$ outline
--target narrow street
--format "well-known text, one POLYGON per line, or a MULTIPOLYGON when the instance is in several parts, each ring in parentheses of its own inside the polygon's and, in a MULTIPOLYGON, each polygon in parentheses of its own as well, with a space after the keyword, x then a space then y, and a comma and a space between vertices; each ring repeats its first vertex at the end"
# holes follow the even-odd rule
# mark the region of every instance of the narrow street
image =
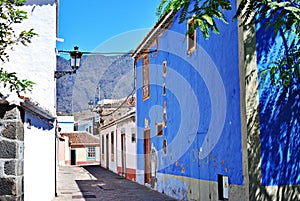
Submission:
POLYGON ((83 201, 105 201, 103 200, 112 201, 110 200, 119 201, 125 200, 136 201, 160 201, 175 200, 165 195, 152 190, 147 187, 143 186, 119 176, 103 168, 98 165, 92 165, 90 166, 62 166, 58 168, 57 191, 58 196, 52 201, 66 201, 70 200, 83 201))

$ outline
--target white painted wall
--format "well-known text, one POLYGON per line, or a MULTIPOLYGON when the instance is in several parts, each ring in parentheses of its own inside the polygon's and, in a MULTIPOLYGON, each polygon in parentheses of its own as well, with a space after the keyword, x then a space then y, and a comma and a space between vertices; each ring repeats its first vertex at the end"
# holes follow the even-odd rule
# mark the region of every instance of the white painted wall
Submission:
MULTIPOLYGON (((54 72, 56 69, 56 55, 55 51, 56 43, 56 7, 55 0, 36 0, 27 2, 27 4, 20 9, 27 11, 28 19, 21 23, 15 26, 17 32, 34 28, 34 31, 40 35, 33 38, 31 43, 26 46, 19 45, 9 52, 10 58, 9 62, 0 66, 10 72, 16 72, 19 79, 28 79, 36 83, 34 86, 32 93, 25 94, 26 97, 30 97, 33 101, 38 103, 43 108, 47 110, 55 117, 55 96, 56 92, 55 87, 54 72)), ((28 201, 53 200, 55 193, 55 131, 53 128, 45 129, 33 126, 29 129, 25 123, 24 140, 24 199, 28 201)), ((36 117, 39 125, 43 125, 36 116, 31 116, 33 122, 36 117)))
POLYGON ((132 129, 135 129, 136 127, 135 123, 131 121, 129 122, 128 120, 118 125, 118 139, 117 146, 118 144, 118 159, 117 163, 119 167, 120 166, 122 165, 121 156, 121 133, 122 129, 125 129, 125 133, 126 149, 126 168, 136 169, 136 147, 136 143, 132 143, 131 137, 132 131, 132 129))
POLYGON ((125 121, 115 124, 117 125, 111 125, 113 126, 101 130, 101 135, 100 140, 102 140, 102 136, 104 136, 104 154, 102 157, 102 150, 101 152, 102 146, 102 141, 100 141, 100 146, 101 166, 106 168, 106 162, 107 158, 106 149, 107 151, 106 144, 107 146, 106 140, 106 136, 108 133, 109 137, 109 144, 108 142, 109 148, 109 159, 108 157, 109 163, 109 170, 113 171, 113 172, 117 173, 117 167, 121 167, 122 165, 122 161, 121 156, 122 158, 121 147, 121 133, 124 128, 125 133, 126 153, 126 168, 136 169, 137 165, 136 158, 136 143, 132 143, 131 137, 132 131, 133 128, 136 132, 136 127, 135 123, 129 120, 125 120, 125 121), (111 133, 113 130, 115 134, 114 151, 114 159, 112 162, 111 157, 111 133))
POLYGON ((102 140, 102 136, 104 136, 104 147, 102 147, 102 141, 100 141, 100 152, 101 166, 107 168, 106 164, 107 160, 109 160, 109 170, 113 171, 113 172, 117 173, 116 158, 117 157, 116 153, 116 144, 117 142, 116 137, 117 139, 116 132, 116 125, 114 125, 105 129, 101 130, 101 135, 100 140, 102 140), (111 134, 112 130, 114 133, 114 137, 115 135, 114 143, 115 147, 114 148, 114 159, 112 162, 111 157, 111 134), (109 149, 108 159, 107 157, 106 151, 107 149, 106 144, 107 146, 106 140, 106 136, 108 133, 109 139, 108 137, 109 141, 108 146, 109 144, 108 151, 109 149), (104 156, 102 156, 102 149, 104 149, 104 156))
POLYGON ((58 126, 61 128, 61 132, 69 132, 74 131, 74 116, 57 116, 58 126))
POLYGON ((55 188, 55 159, 55 137, 53 134, 53 130, 45 130, 37 128, 33 126, 29 130, 25 125, 24 138, 24 200, 27 201, 52 200, 54 198, 55 188))
POLYGON ((65 165, 70 165, 71 159, 71 148, 69 146, 69 137, 65 136, 64 135, 65 143, 65 161, 67 164, 65 165))
POLYGON ((25 96, 32 98, 34 101, 39 103, 42 107, 47 109, 53 114, 55 114, 55 93, 56 95, 55 87, 54 72, 56 69, 56 55, 55 51, 56 43, 56 8, 55 1, 53 0, 51 4, 32 5, 32 4, 24 6, 20 9, 27 11, 28 19, 23 21, 21 24, 16 24, 15 29, 19 32, 22 30, 28 30, 34 27, 34 31, 40 35, 33 38, 31 43, 26 46, 19 45, 14 47, 12 51, 8 52, 10 56, 9 62, 5 63, 2 67, 10 72, 17 72, 17 76, 22 79, 28 79, 36 83, 34 86, 32 93, 25 94, 25 96))

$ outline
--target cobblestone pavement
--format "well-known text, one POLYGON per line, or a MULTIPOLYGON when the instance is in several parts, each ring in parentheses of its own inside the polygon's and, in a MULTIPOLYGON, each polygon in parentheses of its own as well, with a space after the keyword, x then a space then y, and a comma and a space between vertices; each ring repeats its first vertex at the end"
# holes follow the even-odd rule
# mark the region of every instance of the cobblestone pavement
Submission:
POLYGON ((167 201, 176 200, 169 197, 168 196, 152 190, 149 188, 132 181, 126 179, 105 169, 102 168, 98 165, 92 165, 90 166, 63 166, 59 167, 58 171, 57 186, 57 190, 58 196, 52 201, 67 201, 71 200, 78 201, 126 201, 167 201))

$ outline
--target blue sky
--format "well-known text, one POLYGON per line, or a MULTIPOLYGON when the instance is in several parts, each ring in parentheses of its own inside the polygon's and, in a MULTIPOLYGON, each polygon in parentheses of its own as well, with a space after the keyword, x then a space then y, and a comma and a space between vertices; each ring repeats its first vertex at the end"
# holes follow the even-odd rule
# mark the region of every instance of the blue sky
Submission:
POLYGON ((135 49, 138 44, 144 37, 158 19, 158 18, 155 14, 156 9, 161 0, 131 0, 127 1, 123 0, 115 0, 111 1, 103 0, 90 0, 86 1, 72 0, 59 0, 58 34, 59 38, 63 38, 65 42, 57 42, 57 50, 73 50, 73 47, 77 45, 80 51, 86 51, 90 52, 94 51, 101 52, 112 52, 127 51, 131 49, 135 49))

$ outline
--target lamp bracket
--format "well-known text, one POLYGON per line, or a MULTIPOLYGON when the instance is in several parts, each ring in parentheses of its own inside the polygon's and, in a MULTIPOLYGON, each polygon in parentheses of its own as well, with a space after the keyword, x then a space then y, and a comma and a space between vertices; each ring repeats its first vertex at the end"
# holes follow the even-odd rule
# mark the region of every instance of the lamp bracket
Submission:
POLYGON ((57 79, 69 74, 69 75, 77 73, 76 72, 76 70, 72 70, 74 71, 55 71, 54 77, 57 79))

